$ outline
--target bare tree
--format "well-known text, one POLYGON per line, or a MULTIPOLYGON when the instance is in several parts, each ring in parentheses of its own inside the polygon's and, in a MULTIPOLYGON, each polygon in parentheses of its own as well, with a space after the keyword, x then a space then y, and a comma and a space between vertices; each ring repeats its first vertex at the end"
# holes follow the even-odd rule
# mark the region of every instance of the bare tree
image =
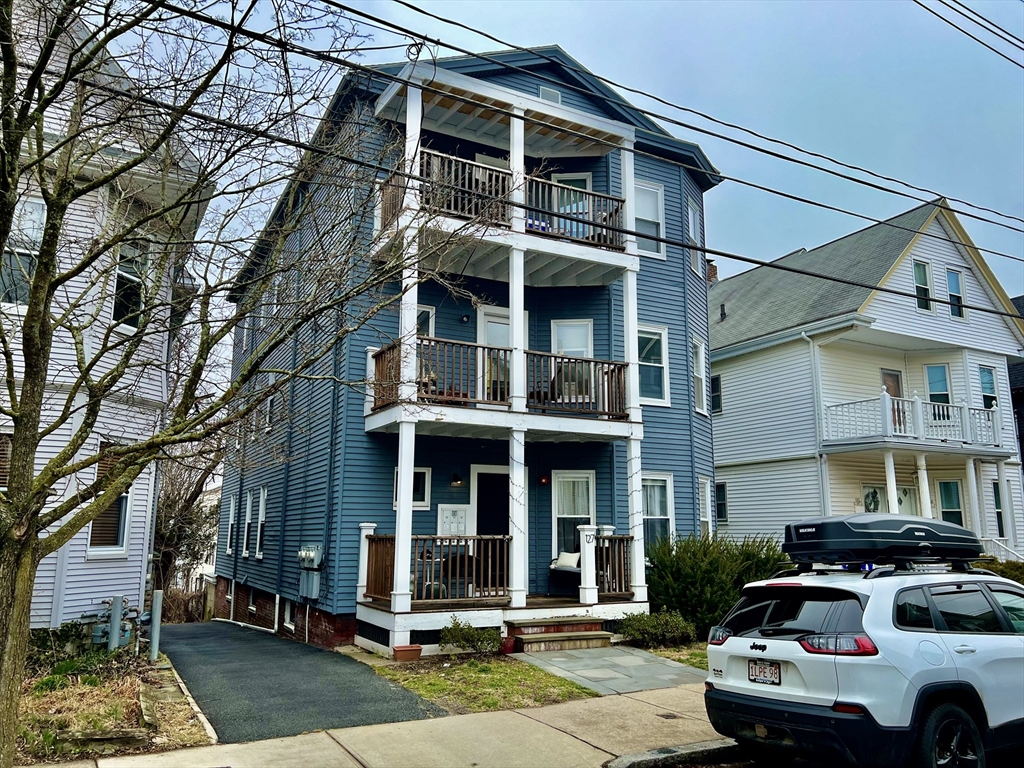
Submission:
MULTIPOLYGON (((242 440, 294 377, 333 375, 320 362, 343 338, 395 304, 408 257, 400 236, 386 240, 372 228, 380 169, 400 157, 397 140, 380 142, 371 106, 336 90, 343 74, 336 61, 357 55, 365 37, 345 17, 315 2, 236 0, 207 4, 186 0, 0 0, 0 350, 6 385, 0 392, 0 458, 8 458, 6 485, 0 492, 0 768, 12 765, 36 567, 115 501, 155 461, 202 457, 204 446, 242 440), (245 359, 232 367, 231 340, 236 329, 245 333, 245 359), (302 41, 331 51, 331 61, 294 52, 302 41), (321 115, 344 104, 333 120, 318 123, 321 115), (182 364, 169 382, 173 349, 182 364), (217 15, 221 23, 204 23, 206 13, 217 15), (271 36, 238 31, 247 25, 271 36)), ((421 279, 442 278, 443 256, 464 232, 422 243, 415 257, 421 279)))

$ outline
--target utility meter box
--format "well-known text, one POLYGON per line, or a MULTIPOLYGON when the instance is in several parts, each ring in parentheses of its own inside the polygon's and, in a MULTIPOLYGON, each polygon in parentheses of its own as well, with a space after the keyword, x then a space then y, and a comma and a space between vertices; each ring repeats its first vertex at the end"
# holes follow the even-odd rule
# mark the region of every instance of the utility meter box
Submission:
POLYGON ((318 599, 320 591, 320 571, 323 555, 323 546, 319 544, 307 544, 302 546, 298 552, 298 561, 300 568, 299 593, 300 597, 318 599))

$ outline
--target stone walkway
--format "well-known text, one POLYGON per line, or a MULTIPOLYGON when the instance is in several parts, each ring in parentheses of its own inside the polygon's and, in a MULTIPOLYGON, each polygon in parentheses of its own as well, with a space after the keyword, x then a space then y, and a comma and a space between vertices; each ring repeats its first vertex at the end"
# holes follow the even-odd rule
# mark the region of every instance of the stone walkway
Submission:
POLYGON ((554 675, 571 680, 603 695, 637 692, 689 684, 702 684, 708 676, 706 672, 638 649, 624 646, 564 651, 554 651, 512 654, 514 657, 534 665, 554 675))

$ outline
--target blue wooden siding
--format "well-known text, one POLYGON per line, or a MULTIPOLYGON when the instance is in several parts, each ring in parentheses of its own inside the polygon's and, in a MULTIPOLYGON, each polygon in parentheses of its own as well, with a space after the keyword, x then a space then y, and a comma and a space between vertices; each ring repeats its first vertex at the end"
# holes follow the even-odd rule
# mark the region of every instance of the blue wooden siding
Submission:
POLYGON ((562 105, 591 114, 614 119, 614 113, 606 107, 606 103, 598 96, 590 97, 570 88, 566 79, 553 67, 542 67, 534 70, 544 77, 556 80, 561 86, 544 79, 532 77, 527 73, 508 70, 497 73, 486 73, 479 76, 480 78, 504 87, 534 96, 539 96, 539 86, 549 87, 560 91, 562 105))

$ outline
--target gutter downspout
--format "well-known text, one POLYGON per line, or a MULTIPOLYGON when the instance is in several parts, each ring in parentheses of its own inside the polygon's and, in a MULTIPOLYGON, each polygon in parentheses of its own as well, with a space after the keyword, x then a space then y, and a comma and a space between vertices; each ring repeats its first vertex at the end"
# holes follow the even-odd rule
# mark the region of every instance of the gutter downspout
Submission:
POLYGON ((273 630, 272 631, 275 636, 278 632, 280 609, 280 595, 275 595, 275 613, 273 630))
POLYGON ((820 448, 823 437, 822 412, 822 402, 820 364, 816 343, 804 332, 799 335, 808 345, 811 366, 814 395, 815 429, 815 449, 817 457, 819 494, 819 499, 823 516, 831 516, 829 495, 827 491, 828 485, 828 473, 827 456, 821 452, 820 448))

